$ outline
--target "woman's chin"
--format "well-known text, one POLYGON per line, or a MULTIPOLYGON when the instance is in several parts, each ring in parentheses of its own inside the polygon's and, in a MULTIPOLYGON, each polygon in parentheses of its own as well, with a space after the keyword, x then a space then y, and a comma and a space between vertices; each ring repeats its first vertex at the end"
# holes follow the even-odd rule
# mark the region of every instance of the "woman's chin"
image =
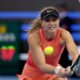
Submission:
POLYGON ((54 33, 58 30, 49 30, 49 32, 54 33))

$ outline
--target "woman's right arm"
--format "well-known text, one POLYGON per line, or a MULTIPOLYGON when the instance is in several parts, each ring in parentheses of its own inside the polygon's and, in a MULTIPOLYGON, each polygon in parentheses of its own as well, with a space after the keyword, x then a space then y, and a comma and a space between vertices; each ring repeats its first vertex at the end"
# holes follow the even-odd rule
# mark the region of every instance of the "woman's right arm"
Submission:
MULTIPOLYGON (((54 75, 55 71, 55 67, 51 65, 46 63, 44 54, 38 40, 37 41, 37 37, 35 37, 36 33, 35 35, 29 35, 28 41, 29 45, 29 49, 30 49, 32 53, 32 57, 34 62, 39 69, 43 72, 48 73, 53 73, 54 75)), ((64 68, 62 73, 64 74, 64 68)))

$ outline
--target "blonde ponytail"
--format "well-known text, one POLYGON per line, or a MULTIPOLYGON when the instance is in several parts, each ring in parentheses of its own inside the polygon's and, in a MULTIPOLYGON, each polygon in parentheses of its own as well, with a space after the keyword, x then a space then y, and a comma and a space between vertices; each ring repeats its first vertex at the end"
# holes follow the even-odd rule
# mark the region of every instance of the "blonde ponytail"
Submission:
POLYGON ((31 28, 28 32, 29 34, 41 28, 41 20, 42 19, 39 18, 35 19, 32 23, 31 28))

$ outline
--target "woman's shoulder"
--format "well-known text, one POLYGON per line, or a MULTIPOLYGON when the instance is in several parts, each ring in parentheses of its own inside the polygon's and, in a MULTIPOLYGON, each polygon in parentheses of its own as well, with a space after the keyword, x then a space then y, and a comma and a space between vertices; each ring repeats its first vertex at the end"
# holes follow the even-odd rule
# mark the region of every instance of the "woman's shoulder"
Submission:
POLYGON ((39 31, 37 31, 39 30, 35 31, 31 33, 28 34, 29 39, 30 37, 34 37, 34 38, 38 36, 39 31))
POLYGON ((71 34, 68 30, 61 28, 60 27, 61 33, 61 37, 64 39, 66 39, 71 36, 71 34))
POLYGON ((61 34, 69 34, 71 33, 67 30, 63 28, 59 28, 61 32, 61 34))
POLYGON ((34 32, 29 34, 28 36, 28 40, 32 41, 36 40, 35 41, 39 40, 39 31, 38 30, 34 32))

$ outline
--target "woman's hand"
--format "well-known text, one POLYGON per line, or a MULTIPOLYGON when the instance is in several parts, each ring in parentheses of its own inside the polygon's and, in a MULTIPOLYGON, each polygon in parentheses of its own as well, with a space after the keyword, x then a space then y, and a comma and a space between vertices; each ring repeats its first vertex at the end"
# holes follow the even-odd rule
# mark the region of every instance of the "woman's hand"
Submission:
POLYGON ((65 68, 65 76, 72 76, 74 72, 70 70, 72 69, 69 69, 72 67, 68 66, 69 67, 65 68))
POLYGON ((62 66, 57 66, 55 69, 55 74, 59 75, 61 77, 65 77, 65 68, 61 67, 62 66))
POLYGON ((73 75, 73 71, 70 70, 70 66, 66 68, 64 68, 60 66, 56 67, 55 71, 56 69, 55 73, 60 76, 62 77, 66 77, 71 76, 73 75))
POLYGON ((58 73, 61 77, 65 77, 65 68, 60 68, 59 72, 58 73))

